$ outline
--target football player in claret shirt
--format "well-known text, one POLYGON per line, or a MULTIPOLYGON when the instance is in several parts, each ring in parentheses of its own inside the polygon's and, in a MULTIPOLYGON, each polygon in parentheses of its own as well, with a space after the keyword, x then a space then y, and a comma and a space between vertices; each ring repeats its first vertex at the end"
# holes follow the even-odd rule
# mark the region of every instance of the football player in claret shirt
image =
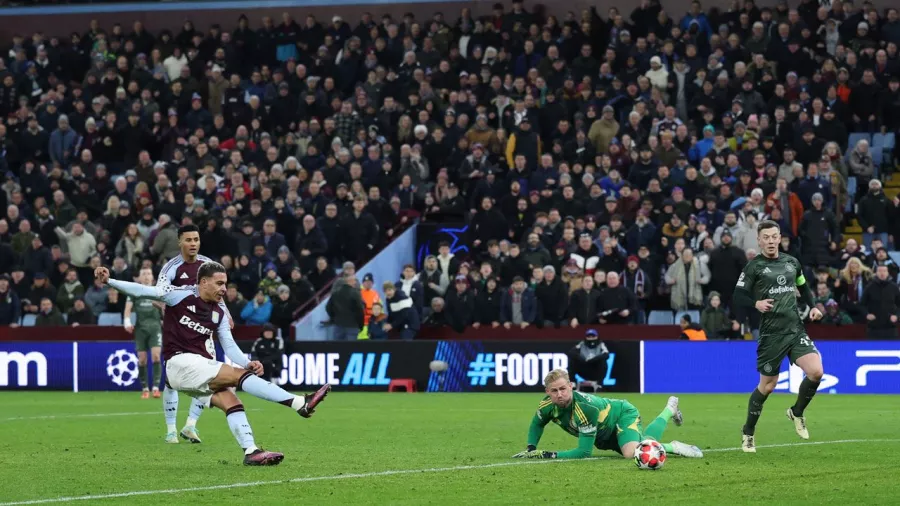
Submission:
POLYGON ((95 270, 96 279, 135 299, 148 298, 166 303, 163 325, 163 354, 166 361, 166 380, 170 387, 200 400, 205 407, 212 405, 224 411, 229 428, 244 451, 244 465, 277 465, 284 459, 284 454, 264 450, 256 446, 243 406, 233 390, 238 387, 254 396, 287 406, 308 418, 330 390, 330 385, 325 385, 312 395, 296 396, 261 378, 265 373, 263 365, 257 361, 249 361, 233 339, 223 298, 226 290, 227 277, 223 265, 212 261, 203 263, 197 273, 198 284, 190 287, 152 287, 134 283, 109 279, 109 271, 103 266, 95 270), (227 365, 214 359, 215 349, 214 336, 218 339, 226 355, 235 365, 227 365))
POLYGON ((824 372, 819 352, 807 334, 798 309, 796 292, 799 291, 801 300, 810 307, 809 318, 814 321, 823 316, 815 306, 813 295, 803 273, 801 263, 795 258, 779 251, 781 239, 780 227, 777 222, 765 220, 758 225, 758 242, 761 253, 746 265, 736 284, 732 303, 739 308, 753 307, 761 313, 760 331, 757 349, 757 369, 760 375, 759 384, 750 396, 747 418, 742 430, 742 448, 744 452, 755 453, 755 426, 761 414, 763 404, 776 386, 781 365, 785 357, 802 369, 806 375, 801 383, 795 404, 787 410, 786 415, 793 423, 798 436, 803 439, 809 438, 804 411, 815 395, 824 372))
MULTIPOLYGON (((527 447, 525 451, 515 454, 512 458, 551 458, 574 459, 590 457, 594 448, 615 451, 629 459, 633 458, 640 442, 647 438, 659 441, 670 419, 678 425, 683 424, 683 418, 678 406, 678 397, 670 397, 664 410, 650 423, 645 432, 642 427, 640 414, 635 406, 624 400, 603 398, 575 391, 567 370, 557 369, 549 372, 543 381, 547 395, 540 403, 529 428, 527 447), (575 449, 560 451, 544 451, 536 449, 545 428, 551 421, 569 434, 578 438, 578 444, 575 449)), ((667 453, 692 458, 703 458, 703 453, 698 447, 676 441, 662 444, 667 453)))

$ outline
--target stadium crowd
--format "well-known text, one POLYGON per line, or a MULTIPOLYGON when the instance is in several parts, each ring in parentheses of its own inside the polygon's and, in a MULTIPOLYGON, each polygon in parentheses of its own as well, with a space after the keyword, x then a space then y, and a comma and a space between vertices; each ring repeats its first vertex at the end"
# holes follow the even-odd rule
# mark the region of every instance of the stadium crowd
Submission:
POLYGON ((201 227, 202 254, 221 261, 230 272, 227 304, 241 322, 287 328, 296 310, 337 279, 328 311, 342 338, 353 338, 365 326, 374 339, 393 331, 412 339, 422 326, 573 326, 601 323, 644 323, 650 309, 703 310, 700 324, 709 337, 734 337, 743 318, 728 311, 732 289, 746 261, 756 254, 756 225, 765 218, 782 224, 782 249, 807 265, 828 324, 867 323, 874 328, 893 328, 898 308, 897 267, 888 255, 900 233, 900 200, 886 196, 881 182, 899 157, 893 141, 900 125, 900 21, 897 9, 837 0, 822 8, 815 0, 760 8, 746 0, 723 12, 692 2, 688 13, 667 12, 657 0, 644 0, 632 11, 570 12, 562 19, 530 11, 518 0, 508 5, 494 4, 492 15, 475 19, 465 7, 455 19, 438 12, 427 18, 361 15, 359 20, 266 18, 200 31, 188 20, 180 32, 151 33, 138 22, 104 28, 93 22, 84 32, 16 34, 0 58, 0 273, 0 324, 17 325, 22 314, 35 313, 37 325, 91 324, 101 312, 122 312, 123 298, 92 281, 92 267, 108 264, 116 278, 132 280, 142 266, 157 267, 179 253, 176 230, 185 223, 201 227), (354 267, 374 255, 400 228, 416 219, 468 224, 468 253, 454 254, 446 243, 421 266, 407 266, 401 280, 378 280, 387 300, 378 299, 372 276, 357 284, 354 267), (855 218, 863 229, 863 241, 842 240, 842 229, 855 218))

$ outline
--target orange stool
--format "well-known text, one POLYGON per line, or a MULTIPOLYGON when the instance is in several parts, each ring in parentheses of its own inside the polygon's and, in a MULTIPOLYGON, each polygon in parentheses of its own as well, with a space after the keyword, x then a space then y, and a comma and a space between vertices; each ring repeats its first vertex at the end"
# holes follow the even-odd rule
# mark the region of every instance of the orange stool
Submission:
POLYGON ((398 392, 402 391, 409 392, 417 392, 416 380, 407 378, 405 379, 392 379, 389 384, 388 388, 388 392, 398 392))

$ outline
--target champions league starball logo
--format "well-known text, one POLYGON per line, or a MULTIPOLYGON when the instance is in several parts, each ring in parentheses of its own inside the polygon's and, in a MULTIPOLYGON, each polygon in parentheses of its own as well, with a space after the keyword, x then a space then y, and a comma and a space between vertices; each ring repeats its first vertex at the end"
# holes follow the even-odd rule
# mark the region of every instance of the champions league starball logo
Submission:
POLYGON ((107 358, 107 374, 113 383, 121 387, 127 387, 133 384, 138 378, 138 361, 137 356, 123 349, 116 351, 107 358))

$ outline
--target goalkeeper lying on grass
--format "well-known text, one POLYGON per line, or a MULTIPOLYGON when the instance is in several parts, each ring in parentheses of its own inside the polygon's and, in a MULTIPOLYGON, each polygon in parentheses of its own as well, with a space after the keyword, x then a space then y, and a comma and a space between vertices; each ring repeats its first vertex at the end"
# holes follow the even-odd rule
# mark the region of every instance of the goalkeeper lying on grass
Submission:
MULTIPOLYGON (((553 458, 574 459, 590 457, 594 446, 599 449, 616 451, 626 458, 633 458, 639 442, 646 438, 660 440, 669 420, 673 419, 676 425, 682 425, 682 415, 678 408, 678 397, 670 397, 665 409, 648 427, 646 431, 642 430, 640 412, 625 400, 603 398, 574 391, 567 370, 557 369, 550 372, 543 381, 547 395, 540 404, 529 429, 527 450, 516 454, 512 458, 553 458), (554 422, 571 435, 578 437, 578 445, 575 449, 556 452, 536 450, 546 424, 554 422)), ((692 458, 700 458, 704 455, 698 447, 675 441, 662 444, 667 453, 692 458)))

